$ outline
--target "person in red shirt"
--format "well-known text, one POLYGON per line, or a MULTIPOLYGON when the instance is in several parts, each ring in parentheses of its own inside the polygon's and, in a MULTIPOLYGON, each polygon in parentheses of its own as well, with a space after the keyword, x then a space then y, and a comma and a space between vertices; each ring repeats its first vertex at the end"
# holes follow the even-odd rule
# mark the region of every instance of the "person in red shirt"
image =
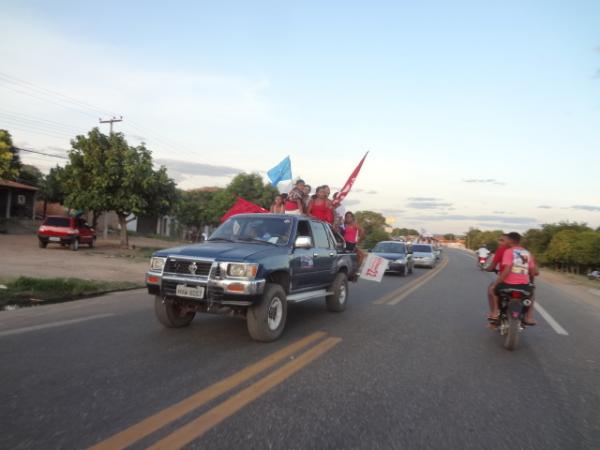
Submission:
MULTIPOLYGON (((502 260, 504 253, 508 247, 507 234, 505 233, 498 239, 498 246, 492 261, 485 269, 487 272, 502 272, 502 260)), ((499 300, 494 290, 495 281, 488 286, 488 290, 487 292, 488 296, 489 312, 488 319, 492 321, 496 315, 497 317, 498 304, 499 300)))
MULTIPOLYGON (((501 270, 493 286, 494 291, 497 297, 500 290, 509 287, 515 287, 530 291, 532 294, 531 300, 533 301, 533 284, 534 279, 539 273, 533 255, 527 250, 520 245, 521 235, 515 232, 512 232, 505 236, 508 246, 504 252, 501 264, 501 270)), ((532 317, 533 313, 533 304, 529 309, 524 321, 525 325, 536 325, 532 317)), ((498 302, 495 305, 494 317, 498 317, 498 302)))
POLYGON ((356 251, 357 244, 364 234, 362 229, 356 220, 354 214, 351 212, 346 212, 344 222, 343 229, 343 233, 344 239, 346 243, 346 249, 349 251, 356 251))
POLYGON ((304 191, 305 183, 303 179, 298 179, 295 186, 289 193, 285 202, 285 213, 288 214, 301 215, 305 212, 304 209, 304 198, 305 194, 304 191))
POLYGON ((308 209, 307 213, 312 216, 327 223, 332 224, 334 219, 333 206, 332 202, 328 198, 328 194, 326 186, 319 186, 316 191, 316 198, 310 201, 308 205, 308 209))

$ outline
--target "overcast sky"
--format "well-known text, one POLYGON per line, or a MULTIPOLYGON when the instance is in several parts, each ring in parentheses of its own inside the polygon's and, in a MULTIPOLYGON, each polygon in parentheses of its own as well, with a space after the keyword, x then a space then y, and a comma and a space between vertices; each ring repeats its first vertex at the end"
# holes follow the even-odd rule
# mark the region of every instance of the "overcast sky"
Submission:
MULTIPOLYGON (((3 1, 0 19, 0 128, 9 128, 17 145, 59 155, 68 150, 70 137, 98 125, 98 118, 122 114, 123 122, 114 124, 133 145, 145 140, 158 162, 166 165, 181 187, 224 186, 240 170, 263 173, 289 154, 294 174, 314 185, 341 186, 367 149, 370 153, 348 201, 348 208, 379 210, 400 226, 423 228, 431 232, 464 232, 470 227, 523 230, 544 222, 575 220, 600 226, 600 1, 407 2, 165 2, 3 1)), ((30 155, 22 158, 45 169, 62 160, 30 155)))

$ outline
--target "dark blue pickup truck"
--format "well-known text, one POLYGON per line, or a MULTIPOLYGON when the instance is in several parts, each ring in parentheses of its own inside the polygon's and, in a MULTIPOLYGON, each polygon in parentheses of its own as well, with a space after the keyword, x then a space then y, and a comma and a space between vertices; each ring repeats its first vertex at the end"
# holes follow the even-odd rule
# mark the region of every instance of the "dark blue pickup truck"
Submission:
POLYGON ((190 324, 197 312, 224 313, 246 316, 248 333, 253 339, 264 342, 275 340, 282 334, 286 321, 288 303, 324 297, 329 311, 341 312, 345 309, 348 297, 348 282, 357 280, 357 254, 345 252, 343 239, 332 231, 326 223, 303 216, 266 214, 241 214, 232 217, 222 224, 205 243, 160 250, 153 254, 146 281, 149 293, 155 295, 155 312, 159 322, 168 327, 182 327, 190 324))

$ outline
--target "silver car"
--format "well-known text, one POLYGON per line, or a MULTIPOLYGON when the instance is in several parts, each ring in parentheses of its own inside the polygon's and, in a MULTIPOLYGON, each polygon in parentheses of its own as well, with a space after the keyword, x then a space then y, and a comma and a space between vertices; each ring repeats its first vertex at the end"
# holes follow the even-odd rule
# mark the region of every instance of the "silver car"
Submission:
POLYGON ((412 248, 414 265, 417 267, 424 267, 431 268, 435 267, 437 260, 437 256, 433 244, 413 244, 412 248))

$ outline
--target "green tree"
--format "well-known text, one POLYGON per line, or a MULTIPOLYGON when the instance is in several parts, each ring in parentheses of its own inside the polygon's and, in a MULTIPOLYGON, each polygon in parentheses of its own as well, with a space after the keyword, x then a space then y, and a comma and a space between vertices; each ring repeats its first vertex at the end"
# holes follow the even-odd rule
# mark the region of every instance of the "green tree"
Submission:
POLYGON ((0 179, 13 179, 18 175, 20 166, 20 161, 18 158, 18 151, 14 148, 11 135, 7 130, 0 129, 0 179))
POLYGON ((64 203, 65 194, 61 177, 64 171, 64 169, 57 165, 56 167, 50 169, 49 173, 44 178, 38 193, 40 199, 44 201, 44 206, 43 215, 46 216, 47 206, 48 203, 64 203))
POLYGON ((355 213, 356 219, 364 233, 364 237, 361 243, 361 246, 367 248, 372 248, 377 242, 389 239, 390 235, 385 231, 386 223, 386 219, 382 214, 372 211, 364 210, 366 211, 358 211, 355 213))
POLYGON ((176 195, 174 182, 168 178, 166 171, 162 166, 157 172, 153 168, 151 153, 143 144, 137 147, 130 147, 121 133, 114 133, 110 136, 104 135, 95 128, 86 135, 77 136, 71 143, 72 149, 69 153, 69 163, 65 168, 62 179, 66 195, 65 202, 68 206, 79 209, 89 209, 95 212, 102 211, 115 211, 119 219, 121 244, 124 248, 128 247, 127 220, 130 215, 160 215, 170 211, 176 195))
POLYGON ((108 201, 109 193, 109 176, 106 163, 110 150, 110 142, 108 137, 102 133, 95 127, 86 136, 80 135, 71 141, 72 148, 69 154, 69 162, 63 170, 56 173, 57 180, 62 187, 65 205, 71 208, 82 210, 90 210, 93 214, 92 227, 97 227, 97 219, 102 212, 109 210, 108 201))
POLYGON ((239 196, 249 201, 257 204, 265 208, 269 208, 274 198, 278 193, 277 189, 272 186, 268 183, 263 182, 262 177, 254 173, 240 173, 234 177, 225 189, 215 192, 210 201, 210 215, 208 219, 209 224, 215 225, 219 224, 221 218, 231 207, 239 196))
POLYGON ((210 208, 212 200, 216 193, 211 191, 201 190, 180 191, 179 200, 177 203, 175 214, 179 223, 188 228, 193 229, 197 234, 203 225, 208 225, 213 224, 213 214, 210 208))
POLYGON ((394 228, 391 233, 390 233, 392 237, 414 236, 418 236, 419 232, 418 231, 414 229, 404 228, 394 228))
POLYGON ((504 231, 500 230, 493 230, 483 231, 476 229, 471 228, 466 234, 466 244, 467 248, 474 250, 479 248, 484 245, 492 252, 495 252, 498 246, 498 241, 504 231))
POLYGON ((557 263, 548 254, 549 247, 552 240, 556 234, 562 231, 570 230, 579 233, 592 230, 584 223, 564 221, 559 223, 547 224, 543 224, 541 228, 535 229, 529 229, 524 235, 522 244, 533 253, 541 264, 548 263, 557 263))
POLYGON ((40 170, 36 167, 32 165, 25 164, 21 166, 21 167, 17 177, 17 181, 32 186, 39 187, 43 184, 44 176, 40 170))
POLYGON ((473 228, 470 228, 468 232, 466 233, 465 237, 466 243, 466 247, 472 250, 479 248, 477 247, 479 236, 482 232, 481 230, 473 228))
POLYGON ((454 241, 456 240, 456 236, 455 235, 451 233, 448 233, 444 235, 444 239, 448 241, 454 241))
POLYGON ((578 234, 577 230, 567 229, 556 232, 551 240, 546 252, 546 256, 548 260, 554 263, 557 268, 562 268, 563 265, 569 267, 576 263, 576 253, 574 244, 577 238, 578 234))

